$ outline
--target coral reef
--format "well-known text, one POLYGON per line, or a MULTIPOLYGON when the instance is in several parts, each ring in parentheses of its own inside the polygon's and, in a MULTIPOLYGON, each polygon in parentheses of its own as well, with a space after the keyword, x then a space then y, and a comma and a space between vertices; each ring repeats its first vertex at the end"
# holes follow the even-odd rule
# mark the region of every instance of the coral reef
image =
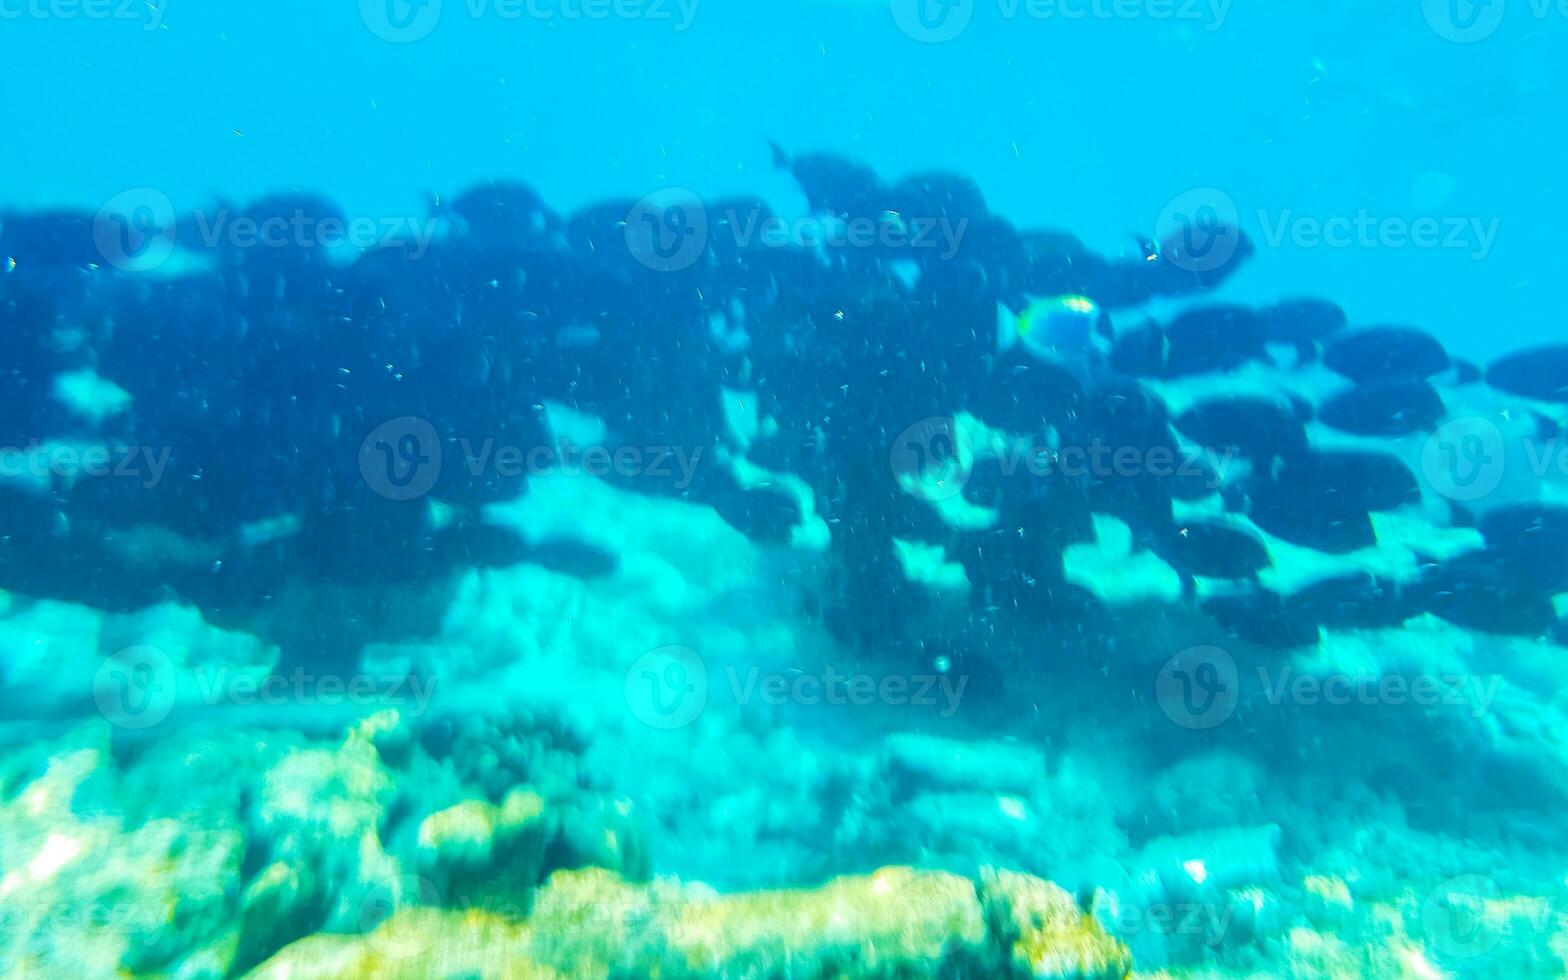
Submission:
POLYGON ((289 947, 251 975, 257 978, 302 978, 479 976, 484 978, 658 976, 663 978, 841 976, 884 978, 947 977, 1027 977, 1119 980, 1131 971, 1127 951, 1081 911, 1067 893, 1036 878, 1006 872, 988 873, 979 884, 951 874, 890 867, 867 876, 838 878, 817 889, 720 895, 704 888, 668 882, 632 886, 606 871, 558 872, 540 891, 531 917, 514 922, 485 913, 440 913, 406 908, 364 937, 316 936, 289 947))

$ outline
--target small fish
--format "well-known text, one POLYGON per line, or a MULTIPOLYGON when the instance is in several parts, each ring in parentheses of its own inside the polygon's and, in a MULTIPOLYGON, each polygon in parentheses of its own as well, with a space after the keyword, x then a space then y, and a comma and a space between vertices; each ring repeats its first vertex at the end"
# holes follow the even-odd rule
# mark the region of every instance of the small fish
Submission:
POLYGON ((1015 313, 1004 304, 998 303, 997 352, 1005 353, 1020 344, 1035 356, 1047 356, 1057 353, 1078 353, 1090 348, 1095 330, 1104 316, 1100 308, 1092 299, 1078 295, 1068 295, 1036 300, 1020 313, 1015 313))

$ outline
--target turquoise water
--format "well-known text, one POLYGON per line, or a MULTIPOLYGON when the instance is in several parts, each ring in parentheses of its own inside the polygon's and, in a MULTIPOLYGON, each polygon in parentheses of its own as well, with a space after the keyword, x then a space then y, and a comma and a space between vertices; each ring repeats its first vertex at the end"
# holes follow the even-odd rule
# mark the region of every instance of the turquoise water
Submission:
POLYGON ((338 4, 0 0, 0 177, 0 963, 14 976, 1280 976, 1515 977, 1568 975, 1563 682, 1568 641, 1568 363, 1559 280, 1567 9, 1520 1, 1296 4, 879 0, 749 5, 702 0, 372 0, 338 4))

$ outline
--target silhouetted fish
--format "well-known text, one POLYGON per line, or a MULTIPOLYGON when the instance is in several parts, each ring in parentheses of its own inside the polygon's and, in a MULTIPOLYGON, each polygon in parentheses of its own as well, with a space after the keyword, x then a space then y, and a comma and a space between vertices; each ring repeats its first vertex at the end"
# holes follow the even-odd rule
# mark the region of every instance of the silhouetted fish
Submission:
POLYGON ((1501 358, 1490 365, 1486 373, 1486 383, 1497 389, 1524 397, 1553 402, 1568 403, 1568 345, 1551 345, 1534 348, 1501 358))
POLYGON ((1441 396, 1428 382, 1420 380, 1409 379, 1359 384, 1320 406, 1318 416, 1320 421, 1332 428, 1355 435, 1396 437, 1435 429, 1446 412, 1441 396))

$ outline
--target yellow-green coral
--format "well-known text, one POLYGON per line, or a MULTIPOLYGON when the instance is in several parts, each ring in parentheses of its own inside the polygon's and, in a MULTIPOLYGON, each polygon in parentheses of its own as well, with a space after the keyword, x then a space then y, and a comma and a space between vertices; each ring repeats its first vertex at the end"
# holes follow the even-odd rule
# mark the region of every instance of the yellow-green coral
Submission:
POLYGON ((374 978, 378 980, 434 980, 445 977, 481 977, 499 980, 556 980, 558 972, 529 960, 527 952, 528 929, 497 916, 478 912, 460 913, 427 908, 407 908, 398 912, 365 937, 319 934, 296 942, 253 973, 252 980, 329 980, 333 978, 374 978))
POLYGON ((532 791, 516 788, 498 806, 482 800, 467 800, 425 818, 418 830, 420 868, 431 876, 445 903, 463 908, 494 901, 507 902, 524 899, 543 875, 544 854, 554 833, 554 824, 546 812, 545 801, 532 791))
POLYGON ((983 899, 995 933, 1011 951, 1012 967, 1023 976, 1119 980, 1130 973, 1133 964, 1126 948, 1108 936, 1093 918, 1080 909, 1068 893, 1055 885, 1032 876, 1006 871, 987 871, 982 878, 983 899))
POLYGON ((317 935, 290 946, 252 975, 259 980, 372 977, 601 978, 636 976, 674 980, 716 976, 762 978, 817 976, 908 978, 931 977, 1030 977, 1123 978, 1129 971, 1128 953, 1079 910, 1068 893, 1036 878, 1003 872, 987 876, 979 892, 971 880, 947 873, 889 867, 870 875, 838 878, 819 888, 719 895, 706 888, 663 881, 634 886, 601 869, 557 873, 541 891, 528 920, 513 923, 491 913, 403 909, 366 937, 317 935))

